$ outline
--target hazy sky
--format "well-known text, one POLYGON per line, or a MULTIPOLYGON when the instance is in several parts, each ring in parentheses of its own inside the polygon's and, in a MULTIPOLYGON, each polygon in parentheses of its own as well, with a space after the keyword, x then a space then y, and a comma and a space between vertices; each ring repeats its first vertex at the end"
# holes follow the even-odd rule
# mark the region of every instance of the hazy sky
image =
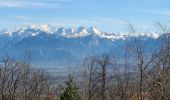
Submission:
POLYGON ((84 26, 88 27, 93 26, 103 31, 119 32, 123 32, 128 30, 127 25, 128 23, 132 23, 138 32, 139 31, 154 31, 155 23, 160 21, 169 21, 170 17, 170 0, 0 0, 0 29, 7 28, 11 28, 15 26, 21 25, 34 24, 43 24, 45 23, 53 25, 58 27, 62 26, 69 27, 73 27, 84 26))

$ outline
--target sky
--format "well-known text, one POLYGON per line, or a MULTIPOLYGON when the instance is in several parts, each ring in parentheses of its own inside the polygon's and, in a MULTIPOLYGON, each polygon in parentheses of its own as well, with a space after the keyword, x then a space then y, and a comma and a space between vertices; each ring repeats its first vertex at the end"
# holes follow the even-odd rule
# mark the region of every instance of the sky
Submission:
POLYGON ((165 23, 170 21, 170 0, 0 0, 0 29, 8 29, 13 28, 17 26, 35 24, 49 24, 58 27, 77 27, 82 26, 89 27, 93 26, 103 31, 112 32, 124 32, 128 31, 128 24, 131 23, 137 31, 142 32, 146 32, 150 31, 151 32, 156 30, 155 27, 157 22, 165 23))

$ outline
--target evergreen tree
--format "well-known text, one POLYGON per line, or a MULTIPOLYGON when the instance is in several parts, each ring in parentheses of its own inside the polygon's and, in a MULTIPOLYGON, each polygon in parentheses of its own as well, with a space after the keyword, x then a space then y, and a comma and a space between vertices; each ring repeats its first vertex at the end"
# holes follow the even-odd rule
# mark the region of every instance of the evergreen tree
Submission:
POLYGON ((66 81, 66 89, 65 87, 64 91, 60 96, 60 100, 78 100, 78 97, 77 88, 73 80, 73 77, 71 76, 70 75, 68 81, 66 81))

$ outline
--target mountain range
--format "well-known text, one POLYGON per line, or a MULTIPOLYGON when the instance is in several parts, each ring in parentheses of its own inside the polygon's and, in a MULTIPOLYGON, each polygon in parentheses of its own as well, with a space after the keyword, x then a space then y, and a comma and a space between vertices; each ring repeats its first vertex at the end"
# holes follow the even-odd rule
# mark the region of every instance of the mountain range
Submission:
POLYGON ((154 51, 156 46, 158 46, 159 39, 160 35, 156 33, 121 33, 103 32, 93 27, 88 28, 84 27, 72 28, 63 28, 65 27, 57 28, 56 27, 46 24, 40 24, 36 25, 20 26, 14 29, 10 30, 4 30, 0 31, 0 48, 1 56, 5 55, 9 55, 14 57, 17 59, 24 59, 24 54, 29 51, 31 53, 32 61, 36 66, 46 68, 52 69, 65 70, 69 68, 67 67, 73 66, 77 68, 77 64, 81 64, 84 58, 95 55, 101 55, 105 53, 107 53, 111 55, 112 55, 114 51, 120 58, 124 55, 122 53, 124 49, 123 48, 123 44, 128 41, 129 41, 135 37, 136 38, 140 38, 146 44, 147 50, 154 51))

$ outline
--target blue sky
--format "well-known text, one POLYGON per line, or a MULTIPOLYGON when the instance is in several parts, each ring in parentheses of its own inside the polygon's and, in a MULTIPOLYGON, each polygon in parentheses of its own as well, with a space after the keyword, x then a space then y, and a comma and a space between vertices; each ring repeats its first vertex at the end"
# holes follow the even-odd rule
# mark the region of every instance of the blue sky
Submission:
POLYGON ((128 31, 128 23, 132 23, 137 31, 145 32, 146 31, 155 31, 155 23, 158 22, 168 22, 170 19, 170 0, 0 0, 0 29, 8 28, 12 28, 19 25, 40 24, 45 24, 45 23, 53 25, 59 27, 63 26, 66 27, 74 27, 83 26, 88 27, 93 26, 103 31, 118 32, 124 32, 128 31))

